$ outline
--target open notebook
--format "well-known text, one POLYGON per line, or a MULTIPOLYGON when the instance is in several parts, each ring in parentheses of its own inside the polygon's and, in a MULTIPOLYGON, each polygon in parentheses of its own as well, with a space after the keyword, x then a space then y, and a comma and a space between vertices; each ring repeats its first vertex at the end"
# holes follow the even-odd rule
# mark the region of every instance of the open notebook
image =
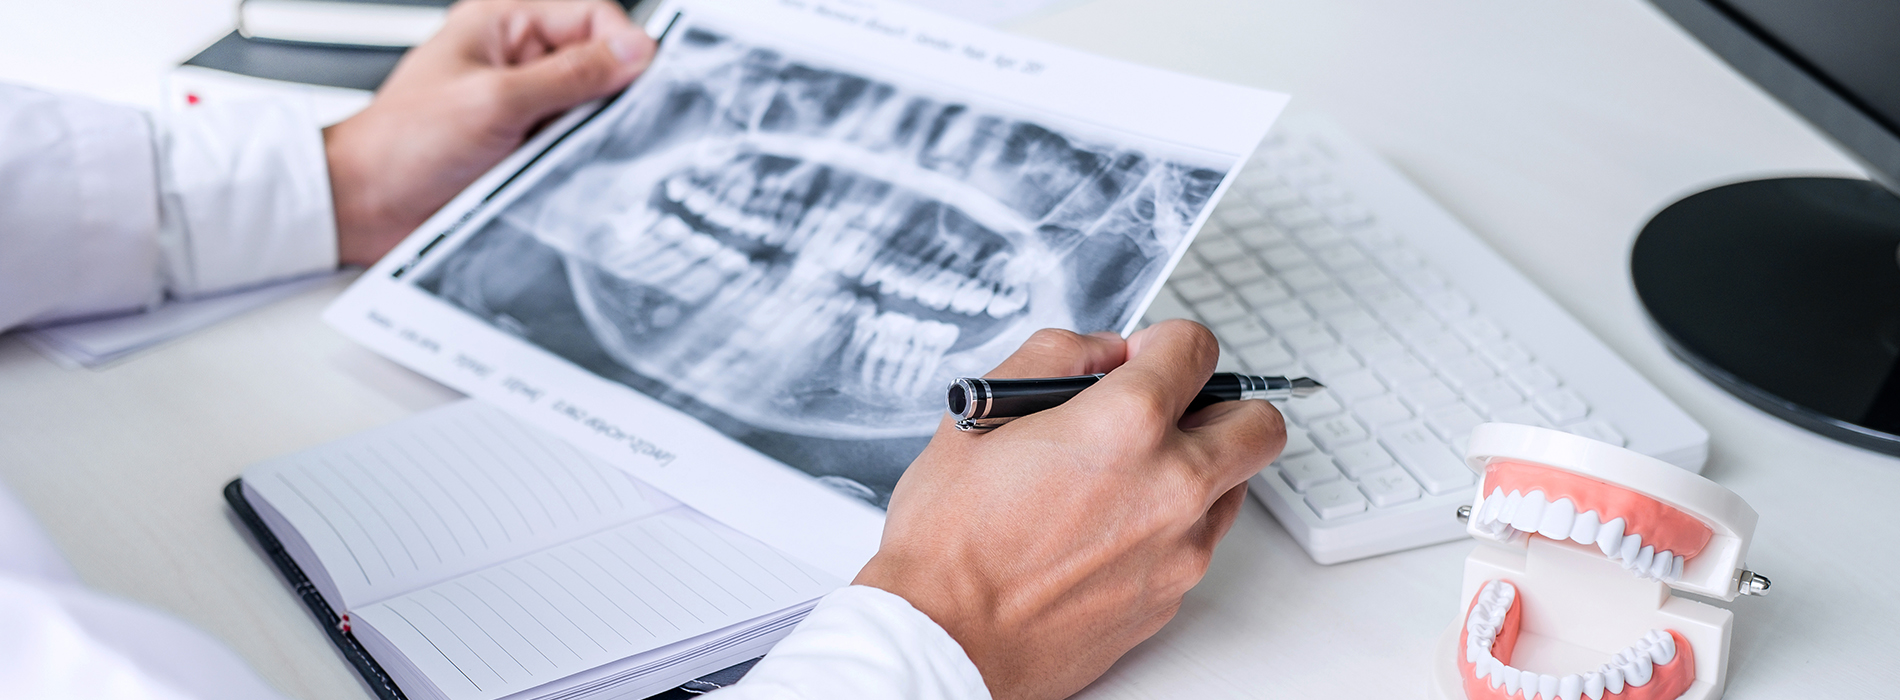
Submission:
POLYGON ((381 428, 248 468, 230 491, 240 506, 293 563, 284 573, 336 614, 337 640, 358 665, 373 687, 390 681, 407 697, 451 700, 641 698, 762 654, 840 582, 694 511, 589 454, 484 404, 466 400, 381 428))

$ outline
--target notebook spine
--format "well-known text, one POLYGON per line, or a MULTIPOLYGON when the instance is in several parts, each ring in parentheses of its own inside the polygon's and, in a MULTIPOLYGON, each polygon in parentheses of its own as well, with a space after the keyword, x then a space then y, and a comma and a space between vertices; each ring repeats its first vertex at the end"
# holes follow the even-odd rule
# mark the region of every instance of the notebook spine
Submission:
POLYGON ((348 618, 337 614, 249 504, 243 493, 241 479, 234 479, 224 487, 222 495, 309 610, 325 633, 380 700, 407 700, 405 695, 349 630, 348 618))

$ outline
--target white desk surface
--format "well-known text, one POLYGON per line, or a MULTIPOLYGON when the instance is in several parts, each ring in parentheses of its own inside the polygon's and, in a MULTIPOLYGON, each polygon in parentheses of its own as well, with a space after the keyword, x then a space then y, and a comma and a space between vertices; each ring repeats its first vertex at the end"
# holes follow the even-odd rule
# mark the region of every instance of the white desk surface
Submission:
MULTIPOLYGON (((1742 494, 1762 515, 1749 564, 1775 581, 1771 596, 1738 601, 1728 698, 1893 696, 1899 680, 1900 550, 1884 540, 1897 532, 1891 503, 1900 496, 1900 460, 1842 446, 1772 419, 1718 390, 1671 358, 1648 330, 1625 273, 1627 246, 1648 216, 1668 201, 1717 183, 1770 174, 1855 172, 1843 155, 1639 0, 1528 3, 1521 0, 1096 0, 1014 25, 1028 34, 1139 62, 1293 93, 1297 109, 1321 108, 1380 151, 1539 283, 1713 433, 1709 476, 1742 494)), ((316 319, 340 284, 271 307, 102 371, 63 371, 11 337, 0 341, 0 475, 37 514, 89 583, 176 613, 228 641, 280 688, 301 698, 363 698, 367 693, 226 511, 218 489, 246 465, 397 419, 455 398, 453 393, 352 345, 316 319)), ((1259 505, 1251 503, 1176 620, 1082 695, 1095 698, 1204 697, 1344 698, 1421 696, 1433 640, 1461 611, 1456 591, 1468 543, 1453 543, 1331 567, 1315 566, 1259 505)), ((0 78, 155 105, 158 75, 229 28, 235 0, 12 2, 0 27, 0 78)))

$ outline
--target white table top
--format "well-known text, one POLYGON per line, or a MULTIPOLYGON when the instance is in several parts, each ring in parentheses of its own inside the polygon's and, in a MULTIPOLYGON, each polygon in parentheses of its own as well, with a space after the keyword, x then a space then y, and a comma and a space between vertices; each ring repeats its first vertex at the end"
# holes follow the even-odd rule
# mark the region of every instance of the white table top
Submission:
MULTIPOLYGON (((1322 109, 1381 152, 1536 281, 1713 433, 1706 475, 1743 495, 1762 515, 1749 565, 1776 581, 1769 597, 1737 600, 1729 698, 1852 697, 1895 692, 1900 606, 1887 590, 1900 578, 1900 550, 1883 541, 1900 484, 1900 460, 1846 447, 1772 419, 1712 386, 1669 356, 1646 326, 1625 272, 1628 246, 1647 216, 1680 196, 1726 181, 1765 175, 1856 172, 1839 152, 1639 0, 1585 2, 1338 0, 1096 0, 1014 25, 1026 33, 1125 59, 1294 93, 1296 109, 1322 109)), ((218 489, 246 465, 388 422, 453 399, 456 394, 351 344, 316 319, 341 282, 96 372, 62 370, 10 337, 0 343, 0 475, 35 512, 89 583, 176 613, 228 641, 278 687, 302 698, 363 698, 367 692, 223 507, 218 489)), ((1453 543, 1326 568, 1313 564, 1262 508, 1251 503, 1176 620, 1083 694, 1089 697, 1420 697, 1435 637, 1461 612, 1457 586, 1469 543, 1453 543)), ((13 3, 0 27, 0 78, 153 105, 159 93, 152 79, 229 28, 234 0, 13 3)))

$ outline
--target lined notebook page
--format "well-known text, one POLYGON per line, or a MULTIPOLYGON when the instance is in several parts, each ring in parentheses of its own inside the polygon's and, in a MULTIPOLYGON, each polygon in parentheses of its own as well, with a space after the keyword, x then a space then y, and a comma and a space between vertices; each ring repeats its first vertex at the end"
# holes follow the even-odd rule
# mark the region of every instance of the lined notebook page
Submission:
POLYGON ((400 594, 671 508, 678 502, 566 442, 479 402, 465 401, 307 451, 254 466, 242 477, 250 490, 266 498, 309 544, 343 600, 331 603, 345 610, 400 594))
POLYGON ((502 697, 661 647, 771 614, 814 599, 842 585, 820 571, 799 565, 772 549, 690 509, 679 507, 563 545, 352 611, 357 624, 371 626, 452 700, 482 700, 502 697))

